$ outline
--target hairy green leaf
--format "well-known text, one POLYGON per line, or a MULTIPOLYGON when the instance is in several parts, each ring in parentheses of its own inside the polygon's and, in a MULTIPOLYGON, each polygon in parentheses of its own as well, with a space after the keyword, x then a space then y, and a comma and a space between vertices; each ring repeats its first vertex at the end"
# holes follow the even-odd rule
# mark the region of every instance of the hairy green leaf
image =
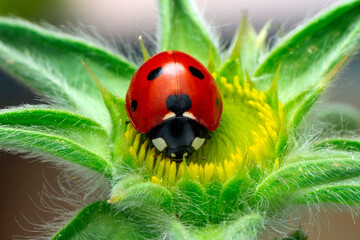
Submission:
POLYGON ((73 163, 76 163, 99 172, 108 177, 111 177, 112 167, 105 159, 90 149, 87 149, 83 146, 75 142, 68 138, 63 137, 38 131, 15 128, 7 126, 0 126, 0 149, 3 149, 16 152, 26 152, 34 155, 49 156, 57 157, 73 163))
POLYGON ((183 179, 177 183, 176 188, 174 194, 174 205, 176 214, 180 221, 187 223, 192 225, 203 226, 207 223, 208 219, 208 210, 207 205, 208 199, 205 190, 201 184, 197 182, 193 181, 189 179, 183 179))
POLYGON ((360 43, 360 2, 357 0, 343 3, 315 18, 304 26, 300 27, 274 47, 262 63, 257 69, 254 75, 256 85, 262 90, 268 89, 280 63, 281 67, 278 84, 279 90, 279 99, 285 104, 304 91, 320 82, 343 58, 349 54, 353 54, 358 48, 360 43))
POLYGON ((329 140, 324 140, 320 142, 315 145, 316 148, 328 148, 341 150, 348 151, 355 151, 359 152, 360 150, 360 142, 356 140, 352 139, 327 139, 329 140))
POLYGON ((356 179, 352 179, 348 181, 342 181, 338 183, 330 184, 326 184, 308 188, 301 192, 294 201, 295 203, 300 204, 315 204, 328 203, 350 205, 360 205, 360 197, 359 193, 360 189, 360 179, 358 178, 356 179))
POLYGON ((261 215, 254 213, 256 214, 251 214, 242 216, 229 225, 224 239, 231 240, 242 240, 244 239, 253 240, 257 239, 258 232, 260 229, 263 223, 263 219, 261 215))
POLYGON ((53 109, 47 107, 27 106, 28 107, 15 108, 3 110, 0 111, 0 126, 5 125, 8 127, 24 130, 34 131, 66 138, 70 139, 75 142, 100 155, 104 158, 108 158, 110 154, 108 144, 107 145, 108 137, 106 133, 99 124, 86 117, 63 110, 53 109))
POLYGON ((221 205, 226 215, 228 215, 232 213, 241 212, 244 210, 247 200, 248 196, 248 192, 250 188, 249 179, 243 176, 237 176, 230 180, 225 184, 224 185, 222 190, 220 196, 219 195, 221 205))
POLYGON ((129 218, 109 204, 103 201, 99 202, 96 202, 89 205, 83 209, 74 217, 70 223, 66 226, 51 239, 56 240, 63 240, 88 239, 115 239, 113 240, 122 239, 136 239, 141 238, 140 230, 135 224, 130 222, 129 218))
POLYGON ((305 156, 294 156, 293 159, 287 159, 284 166, 266 177, 257 187, 255 194, 257 200, 260 204, 262 208, 283 207, 285 203, 289 203, 300 194, 303 189, 310 187, 315 187, 320 185, 333 183, 353 178, 360 176, 360 153, 351 153, 331 151, 319 151, 305 156))
POLYGON ((287 129, 289 133, 292 129, 296 129, 299 126, 302 121, 304 117, 316 101, 320 96, 320 95, 323 90, 323 88, 322 88, 315 87, 310 89, 303 92, 290 101, 284 106, 286 114, 287 129))
POLYGON ((190 231, 184 225, 178 221, 171 221, 169 225, 169 229, 166 234, 169 238, 169 239, 178 240, 186 240, 195 239, 194 236, 192 236, 190 231))
POLYGON ((111 90, 117 96, 124 97, 127 87, 136 68, 133 64, 103 48, 84 40, 67 35, 62 33, 48 30, 21 20, 5 18, 0 18, 0 67, 16 77, 33 89, 39 92, 54 103, 85 115, 110 128, 109 117, 98 89, 94 82, 88 74, 81 62, 82 59, 89 64, 106 88, 111 90))
POLYGON ((126 206, 126 208, 132 207, 141 208, 144 212, 147 207, 151 212, 155 209, 162 210, 163 213, 169 213, 172 209, 173 200, 171 192, 167 188, 151 183, 140 183, 138 184, 134 184, 134 186, 127 189, 125 193, 124 192, 125 197, 120 201, 120 204, 126 206))
POLYGON ((161 36, 160 34, 161 51, 172 50, 178 50, 189 54, 201 62, 205 65, 208 63, 210 49, 211 49, 215 63, 218 67, 220 63, 220 58, 218 48, 218 44, 207 27, 197 10, 197 8, 193 2, 189 0, 159 0, 160 14, 160 20, 161 36))

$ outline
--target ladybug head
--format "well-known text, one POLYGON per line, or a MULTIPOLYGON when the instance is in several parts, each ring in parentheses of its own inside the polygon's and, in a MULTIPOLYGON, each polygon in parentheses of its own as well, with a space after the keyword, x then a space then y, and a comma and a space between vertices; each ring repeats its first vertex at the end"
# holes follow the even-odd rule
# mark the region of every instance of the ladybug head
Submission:
POLYGON ((177 116, 166 120, 154 128, 150 130, 147 134, 151 140, 153 144, 158 150, 167 154, 170 158, 177 159, 182 159, 191 155, 194 151, 199 149, 203 144, 207 136, 207 130, 202 126, 198 123, 192 119, 185 117, 181 116, 177 116))
POLYGON ((172 112, 174 117, 168 119, 149 131, 147 134, 156 148, 160 151, 166 153, 170 158, 177 159, 182 159, 191 155, 196 150, 200 148, 204 142, 207 136, 207 130, 193 119, 183 116, 191 107, 192 103, 189 95, 185 94, 179 95, 169 95, 166 99, 166 106, 168 110, 172 112))

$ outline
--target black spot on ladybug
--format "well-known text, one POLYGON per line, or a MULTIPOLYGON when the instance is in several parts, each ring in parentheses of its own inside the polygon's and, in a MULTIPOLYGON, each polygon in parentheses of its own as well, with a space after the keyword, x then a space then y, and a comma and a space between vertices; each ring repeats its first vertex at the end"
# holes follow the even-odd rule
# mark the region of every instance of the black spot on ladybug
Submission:
POLYGON ((166 100, 166 105, 168 110, 173 112, 177 115, 175 116, 182 116, 182 114, 190 109, 192 105, 189 95, 185 94, 180 94, 182 95, 169 95, 166 100))
POLYGON ((151 71, 150 72, 147 77, 147 81, 148 80, 150 81, 155 79, 161 75, 163 69, 161 68, 163 67, 159 67, 151 71))
POLYGON ((204 74, 198 69, 192 66, 189 66, 189 69, 192 75, 200 79, 204 79, 204 74))
POLYGON ((219 109, 220 107, 220 99, 218 98, 216 98, 216 104, 219 109))
POLYGON ((131 111, 134 112, 135 112, 135 111, 137 107, 137 105, 138 105, 136 100, 132 100, 131 105, 131 111))

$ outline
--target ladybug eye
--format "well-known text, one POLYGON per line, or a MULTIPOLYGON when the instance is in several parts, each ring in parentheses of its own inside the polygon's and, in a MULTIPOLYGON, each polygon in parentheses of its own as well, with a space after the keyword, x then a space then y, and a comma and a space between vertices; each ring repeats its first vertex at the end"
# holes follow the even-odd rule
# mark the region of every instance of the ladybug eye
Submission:
POLYGON ((204 78, 204 74, 198 69, 192 66, 189 66, 189 69, 192 75, 200 79, 203 79, 204 78))
POLYGON ((159 67, 151 71, 150 72, 147 77, 147 81, 148 80, 150 81, 155 79, 161 75, 163 69, 161 68, 163 67, 159 67))

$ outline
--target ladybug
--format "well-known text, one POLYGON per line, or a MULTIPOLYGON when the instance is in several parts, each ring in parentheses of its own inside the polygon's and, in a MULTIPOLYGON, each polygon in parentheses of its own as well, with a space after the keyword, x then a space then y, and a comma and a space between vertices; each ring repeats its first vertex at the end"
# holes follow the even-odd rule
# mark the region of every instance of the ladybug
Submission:
POLYGON ((217 129, 221 121, 222 109, 222 101, 216 84, 212 76, 209 72, 199 61, 187 54, 179 51, 166 51, 155 55, 148 60, 137 70, 132 79, 126 95, 126 110, 130 120, 135 129, 147 136, 158 151, 164 153, 172 159, 182 159, 189 156, 203 145, 208 136, 208 131, 213 131, 217 129))

